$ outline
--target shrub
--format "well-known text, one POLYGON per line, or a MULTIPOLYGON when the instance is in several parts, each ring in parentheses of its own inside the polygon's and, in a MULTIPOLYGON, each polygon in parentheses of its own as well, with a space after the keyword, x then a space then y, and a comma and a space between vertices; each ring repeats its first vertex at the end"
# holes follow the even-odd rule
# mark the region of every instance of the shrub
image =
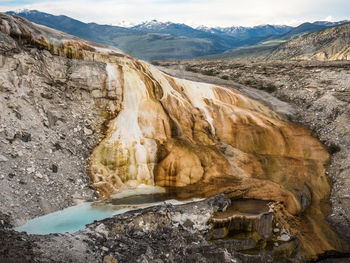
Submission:
POLYGON ((220 79, 229 80, 229 76, 225 75, 224 75, 220 77, 222 78, 220 79))
POLYGON ((264 89, 266 91, 270 93, 274 92, 278 89, 277 88, 273 83, 268 83, 264 89))
POLYGON ((213 71, 215 70, 209 69, 211 70, 205 70, 201 71, 202 74, 210 76, 214 76, 217 74, 213 71))
POLYGON ((252 85, 253 83, 253 81, 249 79, 245 80, 244 79, 244 84, 247 85, 252 85))
POLYGON ((160 66, 160 63, 157 61, 151 61, 151 64, 155 66, 160 66))
POLYGON ((194 72, 198 72, 196 69, 191 67, 190 65, 186 65, 185 70, 187 71, 194 72))

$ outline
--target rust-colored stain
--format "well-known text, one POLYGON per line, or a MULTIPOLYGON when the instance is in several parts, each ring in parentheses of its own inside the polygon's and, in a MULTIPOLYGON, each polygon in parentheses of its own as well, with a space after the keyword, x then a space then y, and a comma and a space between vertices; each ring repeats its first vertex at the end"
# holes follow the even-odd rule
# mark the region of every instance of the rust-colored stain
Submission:
MULTIPOLYGON (((195 196, 203 197, 225 192, 228 197, 274 201, 280 203, 282 208, 275 215, 291 227, 293 233, 300 241, 301 249, 309 260, 328 250, 342 250, 341 244, 338 238, 327 224, 321 206, 329 197, 331 188, 326 176, 326 166, 329 160, 329 155, 324 147, 306 128, 290 123, 262 104, 245 96, 236 90, 223 87, 173 78, 159 71, 153 66, 125 55, 102 49, 89 43, 71 39, 62 41, 58 44, 50 38, 41 37, 37 39, 31 35, 29 30, 24 30, 25 35, 21 38, 48 50, 53 54, 75 59, 102 62, 106 63, 106 77, 101 92, 108 102, 104 116, 106 136, 94 150, 90 156, 89 169, 93 185, 101 197, 105 198, 124 189, 144 184, 185 188, 195 196)), ((1 32, 9 34, 13 31, 5 25, 0 25, 1 32)))

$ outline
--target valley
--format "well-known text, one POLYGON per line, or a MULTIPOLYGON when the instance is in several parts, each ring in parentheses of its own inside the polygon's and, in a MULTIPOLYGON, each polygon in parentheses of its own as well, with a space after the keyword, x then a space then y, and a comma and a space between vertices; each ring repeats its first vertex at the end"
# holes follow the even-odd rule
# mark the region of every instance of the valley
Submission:
MULTIPOLYGON (((201 57, 212 59, 234 58, 266 60, 270 58, 272 53, 274 59, 285 59, 294 58, 296 50, 300 49, 304 53, 312 53, 317 46, 322 46, 324 41, 318 44, 309 40, 305 42, 297 40, 291 42, 291 46, 286 51, 294 49, 294 53, 287 54, 279 49, 280 45, 313 32, 317 33, 328 28, 338 28, 338 26, 348 24, 349 20, 334 22, 322 21, 306 22, 294 27, 283 25, 260 25, 252 27, 233 26, 229 27, 210 27, 202 26, 194 28, 185 24, 166 22, 162 22, 155 20, 145 22, 128 28, 109 25, 101 25, 94 23, 87 23, 62 15, 57 16, 35 10, 23 10, 18 12, 10 11, 6 13, 25 18, 34 23, 50 27, 81 38, 105 45, 114 46, 139 59, 150 60, 189 59, 201 57), (299 47, 293 47, 298 43, 299 47)), ((339 32, 335 30, 329 34, 325 34, 328 40, 340 38, 341 33, 349 32, 349 26, 345 26, 345 30, 339 32)), ((342 45, 348 46, 347 37, 343 36, 343 43, 335 43, 336 47, 328 46, 327 50, 332 52, 342 45)), ((346 59, 347 50, 342 50, 341 55, 335 59, 346 59)), ((321 59, 323 55, 315 56, 321 59)))
MULTIPOLYGON (((1 57, 0 78, 1 87, 0 160, 1 169, 0 188, 0 261, 9 262, 286 262, 326 261, 336 257, 347 262, 349 249, 349 148, 349 62, 290 61, 246 62, 223 60, 156 61, 153 65, 134 58, 115 48, 101 45, 43 26, 35 25, 24 19, 6 14, 0 14, 1 57), (120 214, 108 211, 105 219, 97 217, 69 233, 50 231, 45 233, 35 232, 31 235, 12 229, 43 215, 54 221, 57 214, 49 214, 79 205, 84 209, 91 200, 105 209, 112 206, 128 208, 120 214), (161 192, 141 192, 144 185, 155 187, 161 192), (131 193, 132 198, 122 194, 131 193)), ((75 216, 90 216, 79 210, 75 216)))

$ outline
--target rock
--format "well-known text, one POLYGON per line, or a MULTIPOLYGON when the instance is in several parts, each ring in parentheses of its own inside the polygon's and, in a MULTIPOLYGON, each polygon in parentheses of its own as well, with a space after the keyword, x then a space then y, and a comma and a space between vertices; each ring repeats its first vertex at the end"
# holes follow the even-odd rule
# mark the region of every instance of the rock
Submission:
POLYGON ((84 134, 89 136, 90 135, 94 134, 93 133, 93 131, 85 127, 84 128, 84 134))
POLYGON ((44 176, 40 173, 38 171, 35 175, 36 178, 42 179, 43 177, 44 176))
POLYGON ((182 225, 187 228, 192 228, 194 224, 191 220, 187 219, 182 225))
POLYGON ((108 237, 109 232, 108 231, 103 223, 102 223, 96 227, 95 231, 105 237, 108 237))
POLYGON ((3 180, 5 177, 3 174, 0 174, 0 180, 3 180))
POLYGON ((289 234, 284 234, 280 235, 278 238, 277 236, 277 240, 285 242, 289 241, 291 238, 289 234))
POLYGON ((274 228, 273 231, 274 233, 278 233, 280 231, 279 228, 274 228))
MULTIPOLYGON (((25 191, 4 190, 10 197, 0 205, 16 216, 14 220, 33 217, 44 212, 37 206, 37 195, 47 199, 54 198, 61 208, 72 204, 71 195, 76 191, 83 195, 88 188, 75 182, 84 177, 78 174, 85 169, 85 162, 90 150, 94 149, 88 164, 93 186, 105 197, 122 189, 125 184, 136 185, 140 183, 182 187, 189 193, 211 195, 225 191, 230 198, 251 198, 283 202, 291 217, 303 216, 300 210, 302 200, 296 194, 298 190, 304 194, 309 186, 313 194, 312 208, 318 211, 319 200, 330 195, 330 186, 324 172, 329 157, 323 146, 306 128, 293 124, 264 105, 235 90, 202 83, 196 83, 167 76, 148 64, 122 55, 104 54, 91 47, 89 43, 43 27, 37 27, 24 20, 1 13, 0 36, 4 39, 12 39, 18 50, 8 49, 9 53, 2 53, 4 66, 0 67, 2 90, 9 90, 7 98, 27 106, 25 118, 20 122, 14 115, 4 124, 17 132, 26 127, 30 136, 24 137, 25 142, 35 137, 35 142, 28 144, 24 151, 28 158, 18 158, 18 177, 25 177, 25 172, 20 168, 32 165, 39 171, 44 171, 48 163, 60 163, 60 175, 54 176, 54 186, 50 188, 44 183, 30 181, 27 186, 19 186, 35 197, 28 200, 24 206, 25 191), (61 111, 67 118, 67 125, 55 124, 67 135, 63 140, 55 129, 47 129, 42 123, 50 123, 37 113, 52 106, 61 111), (111 134, 100 133, 86 139, 80 129, 72 130, 77 124, 85 123, 87 112, 97 115, 91 119, 91 126, 111 134), (24 100, 18 90, 28 93, 28 88, 33 89, 33 96, 47 90, 55 93, 55 100, 24 100), (96 100, 90 96, 91 89, 106 92, 114 96, 107 99, 102 97, 96 100), (59 140, 65 149, 48 155, 50 145, 59 140), (233 155, 225 154, 218 142, 224 142, 232 148, 233 155), (52 34, 54 39, 69 39, 59 46, 51 40, 52 34), (42 49, 49 49, 55 56, 45 58, 42 49), (97 88, 91 86, 90 80, 95 80, 97 88), (122 102, 118 94, 128 98, 122 102), (119 111, 107 112, 114 107, 119 111), (32 46, 30 54, 27 44, 32 46), (103 140, 98 144, 98 136, 103 140), (117 112, 120 118, 114 118, 117 112), (45 160, 43 167, 40 160, 45 160)), ((163 258, 167 255, 171 259, 175 253, 186 255, 215 257, 223 254, 222 246, 209 245, 203 234, 210 227, 207 223, 218 207, 209 206, 205 214, 195 214, 196 207, 188 205, 191 209, 185 212, 177 211, 170 216, 171 207, 165 207, 162 213, 154 209, 147 224, 135 224, 129 213, 109 227, 115 228, 111 233, 123 233, 123 240, 107 240, 117 244, 125 241, 126 249, 117 255, 132 257, 135 250, 134 259, 145 253, 145 244, 151 239, 163 258), (193 227, 181 227, 188 217, 192 219, 193 227), (177 221, 179 227, 172 227, 177 221), (129 226, 122 225, 125 220, 129 226)), ((37 244, 50 244, 50 251, 60 251, 63 255, 71 253, 72 258, 56 262, 74 261, 75 249, 66 249, 68 244, 74 246, 72 242, 74 235, 65 234, 57 237, 60 241, 51 236, 38 237, 37 244), (56 249, 55 243, 60 244, 56 249)), ((101 258, 101 247, 109 247, 105 239, 91 233, 83 237, 92 242, 101 258)), ((328 250, 329 244, 339 244, 320 238, 321 244, 310 244, 311 248, 328 250)), ((252 223, 236 228, 247 232, 252 223)), ((23 144, 11 138, 7 141, 14 145, 23 144)), ((6 41, 0 41, 0 49, 5 45, 6 41)), ((19 187, 12 181, 10 187, 19 187)), ((243 218, 236 223, 248 220, 243 218)), ((316 235, 324 233, 310 233, 316 235)))
POLYGON ((54 145, 55 150, 61 150, 62 148, 60 144, 61 143, 56 142, 54 145))
POLYGON ((56 164, 52 164, 51 169, 53 173, 57 173, 58 171, 58 166, 56 164))
POLYGON ((272 227, 273 213, 269 211, 268 201, 240 200, 233 200, 228 208, 223 212, 218 212, 209 220, 213 225, 214 229, 212 233, 213 238, 222 238, 226 236, 228 232, 241 233, 252 232, 256 232, 265 238, 269 238, 272 232, 272 227), (254 212, 255 213, 251 213, 251 210, 244 208, 246 207, 255 207, 254 212))
POLYGON ((145 253, 148 258, 152 259, 153 257, 153 253, 154 253, 152 248, 149 246, 147 246, 146 253, 145 253))
POLYGON ((104 263, 118 263, 118 261, 111 255, 107 255, 109 256, 105 256, 103 262, 104 263))
POLYGON ((21 137, 20 135, 20 139, 24 142, 28 142, 31 141, 31 134, 26 132, 22 132, 21 137))
POLYGON ((30 167, 26 169, 28 173, 32 173, 36 170, 35 169, 34 167, 30 167))
POLYGON ((4 157, 6 156, 0 155, 0 162, 7 162, 8 160, 8 158, 4 157))

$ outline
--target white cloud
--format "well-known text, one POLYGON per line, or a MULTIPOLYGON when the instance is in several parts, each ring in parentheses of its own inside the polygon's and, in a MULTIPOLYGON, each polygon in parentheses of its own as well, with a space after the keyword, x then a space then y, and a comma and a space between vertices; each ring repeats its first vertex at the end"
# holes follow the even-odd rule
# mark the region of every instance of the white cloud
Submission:
POLYGON ((290 1, 272 0, 200 0, 117 0, 102 0, 98 1, 88 0, 55 0, 51 1, 43 0, 30 1, 28 0, 29 4, 20 4, 24 1, 18 1, 18 6, 15 1, 0 1, 0 11, 12 10, 16 8, 23 8, 34 9, 58 15, 63 14, 87 22, 94 22, 106 24, 118 24, 123 21, 128 21, 132 23, 137 23, 148 20, 155 19, 162 21, 170 21, 184 23, 193 25, 226 26, 238 25, 251 26, 259 24, 299 24, 305 21, 322 20, 326 17, 335 20, 346 19, 350 18, 346 11, 350 9, 350 0, 294 0, 290 1), (11 2, 11 6, 6 3, 11 2))

